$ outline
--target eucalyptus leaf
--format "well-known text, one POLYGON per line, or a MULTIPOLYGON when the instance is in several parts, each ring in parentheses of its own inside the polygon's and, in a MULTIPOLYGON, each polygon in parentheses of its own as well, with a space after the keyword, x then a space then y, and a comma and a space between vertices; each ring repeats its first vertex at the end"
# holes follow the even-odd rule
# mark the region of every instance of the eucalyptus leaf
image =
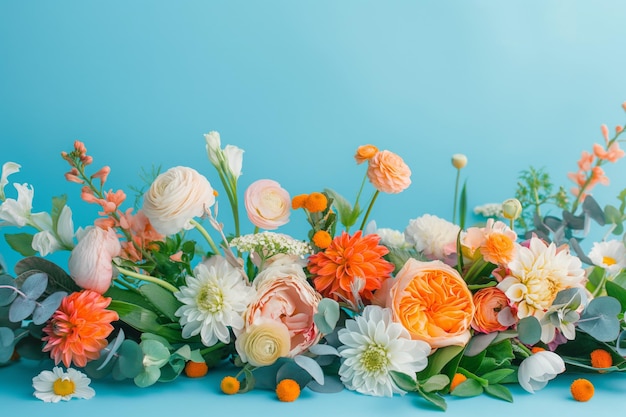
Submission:
POLYGON ((464 353, 465 356, 472 357, 477 355, 483 351, 497 338, 498 332, 491 332, 493 333, 479 334, 475 334, 470 340, 468 344, 464 353))
POLYGON ((303 369, 308 372, 315 381, 321 385, 325 384, 324 383, 324 374, 322 369, 318 363, 313 359, 309 357, 302 355, 298 355, 293 358, 295 363, 303 369))
POLYGON ((314 345, 309 348, 309 352, 313 354, 322 356, 323 355, 331 355, 338 356, 340 355, 337 349, 331 345, 320 343, 314 345))
POLYGON ((605 220, 604 213, 602 209, 597 202, 591 195, 587 195, 584 200, 582 205, 582 209, 585 214, 597 222, 601 226, 605 226, 605 220))
POLYGON ((144 356, 141 347, 134 341, 127 339, 123 341, 118 352, 118 359, 116 363, 116 368, 119 370, 120 374, 127 378, 133 378, 143 371, 143 358, 144 356))
POLYGON ((36 301, 27 298, 21 297, 17 297, 11 305, 9 312, 9 320, 13 322, 20 322, 24 320, 30 316, 33 312, 36 306, 36 301))
POLYGON ((599 341, 604 342, 614 341, 618 336, 620 329, 620 324, 617 316, 621 311, 621 304, 617 299, 609 296, 596 297, 591 301, 583 312, 577 326, 582 330, 586 332, 599 341))
POLYGON ((104 360, 101 364, 96 370, 102 370, 110 361, 117 353, 118 350, 122 344, 125 339, 124 331, 120 329, 119 333, 113 341, 107 345, 107 346, 104 350, 107 354, 104 360))
POLYGON ((10 347, 12 351, 13 349, 13 345, 15 341, 15 337, 14 332, 10 329, 6 327, 0 327, 0 348, 8 348, 10 347))
POLYGON ((540 341, 542 331, 540 323, 538 319, 533 316, 529 316, 520 320, 517 326, 520 341, 525 344, 529 345, 533 345, 540 341))
POLYGON ((45 299, 37 305, 33 313, 32 319, 34 324, 39 325, 44 324, 54 313, 58 309, 63 299, 67 296, 67 292, 60 291, 52 294, 45 299))
POLYGON ((140 373, 134 377, 134 381, 137 386, 144 388, 152 385, 157 382, 161 374, 160 368, 156 366, 148 366, 140 373))
POLYGON ((26 297, 32 300, 37 300, 45 291, 47 287, 48 281, 48 275, 42 272, 40 272, 29 276, 24 282, 21 286, 20 290, 26 295, 26 297))
POLYGON ((340 313, 339 304, 334 300, 327 298, 323 298, 318 304, 318 309, 314 316, 314 322, 322 334, 327 334, 332 333, 339 319, 340 313))
POLYGON ((11 288, 0 288, 0 306, 6 306, 10 304, 17 296, 17 289, 15 285, 15 281, 11 276, 7 275, 0 275, 0 286, 5 286, 11 288))
POLYGON ((54 263, 44 258, 35 256, 31 256, 20 260, 15 266, 15 273, 19 276, 25 273, 33 271, 40 271, 46 273, 48 276, 48 292, 53 292, 61 290, 65 291, 69 293, 80 291, 81 289, 64 270, 54 263))
POLYGON ((619 355, 623 357, 626 357, 626 331, 622 331, 618 337, 616 341, 616 350, 619 355))
POLYGON ((313 378, 309 372, 297 364, 293 361, 286 361, 278 370, 276 374, 276 384, 285 379, 292 379, 298 383, 301 388, 306 386, 313 378))
POLYGON ((569 245, 574 251, 580 260, 586 264, 591 265, 593 265, 593 261, 585 254, 585 252, 580 245, 579 241, 575 238, 572 237, 569 241, 569 245))
POLYGON ((326 375, 324 381, 323 385, 318 384, 315 380, 311 380, 307 385, 308 388, 315 392, 324 393, 334 393, 341 392, 344 388, 343 384, 338 377, 330 375, 326 375))

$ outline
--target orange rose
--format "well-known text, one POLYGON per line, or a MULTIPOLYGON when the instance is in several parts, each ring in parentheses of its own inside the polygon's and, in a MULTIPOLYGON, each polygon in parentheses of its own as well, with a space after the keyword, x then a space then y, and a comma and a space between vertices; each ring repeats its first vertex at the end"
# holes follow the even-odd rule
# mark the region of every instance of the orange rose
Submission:
POLYGON ((369 160, 369 164, 367 172, 367 176, 376 189, 383 192, 392 194, 401 192, 411 184, 410 175, 411 177, 411 170, 404 162, 402 158, 396 154, 386 150, 377 153, 369 160))
POLYGON ((510 308, 508 304, 508 299, 504 292, 494 286, 477 291, 474 295, 473 300, 476 308, 476 312, 473 320, 471 324, 472 328, 483 333, 488 333, 505 330, 509 327, 498 322, 498 315, 502 310, 510 308))
POLYGON ((438 348, 450 345, 465 345, 470 339, 470 324, 474 315, 475 309, 472 299, 472 294, 460 274, 453 268, 440 261, 421 262, 414 259, 409 259, 397 275, 391 288, 387 307, 392 309, 394 321, 401 323, 409 332, 413 339, 426 341, 433 348, 438 348))
POLYGON ((378 148, 373 145, 363 145, 358 148, 354 157, 357 163, 360 164, 370 159, 378 152, 378 148))

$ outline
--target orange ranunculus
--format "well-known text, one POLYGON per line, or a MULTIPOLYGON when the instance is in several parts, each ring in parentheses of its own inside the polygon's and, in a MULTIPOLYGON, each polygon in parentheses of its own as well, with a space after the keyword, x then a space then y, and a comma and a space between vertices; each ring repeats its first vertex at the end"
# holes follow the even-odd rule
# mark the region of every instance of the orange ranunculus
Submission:
POLYGON ((364 146, 359 146, 354 157, 357 163, 360 164, 370 159, 378 152, 378 148, 373 145, 362 145, 364 146))
POLYGON ((367 175, 370 181, 377 190, 391 194, 400 192, 408 188, 411 183, 410 177, 412 172, 400 156, 392 152, 386 150, 376 153, 369 161, 367 175))
POLYGON ((473 299, 476 309, 474 318, 471 324, 472 328, 479 332, 488 333, 506 330, 509 326, 502 324, 498 319, 498 314, 505 309, 509 309, 508 300, 506 294, 496 287, 489 287, 478 291, 474 295, 473 299))
POLYGON ((475 309, 471 293, 462 277, 456 270, 440 261, 421 262, 414 259, 409 259, 397 275, 390 291, 388 306, 392 309, 394 321, 401 323, 409 332, 413 339, 426 341, 433 348, 438 348, 450 345, 465 345, 470 339, 470 324, 474 315, 475 309))

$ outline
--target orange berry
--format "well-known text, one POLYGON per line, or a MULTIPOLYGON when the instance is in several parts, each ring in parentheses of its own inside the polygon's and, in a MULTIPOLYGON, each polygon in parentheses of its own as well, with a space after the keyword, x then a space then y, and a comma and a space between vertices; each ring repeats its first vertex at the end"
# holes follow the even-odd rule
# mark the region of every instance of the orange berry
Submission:
POLYGON ((297 195, 292 198, 292 209, 296 210, 301 208, 305 206, 305 203, 309 195, 305 194, 299 194, 301 195, 297 195))
POLYGON ((594 393, 594 386, 589 380, 581 378, 573 381, 570 387, 571 394, 575 400, 581 402, 585 402, 589 400, 593 397, 594 393))
POLYGON ((603 349, 596 349, 590 353, 591 365, 595 368, 607 368, 613 366, 613 359, 610 353, 603 349))
POLYGON ((276 387, 276 394, 279 400, 283 402, 292 402, 296 400, 299 396, 301 391, 299 384, 295 381, 291 379, 282 379, 276 387))
POLYGON ((240 387, 240 383, 237 378, 231 376, 227 376, 223 378, 221 382, 220 387, 223 393, 230 395, 236 394, 239 391, 240 387))
POLYGON ((325 249, 329 247, 332 242, 332 238, 329 233, 323 230, 321 230, 316 232, 313 236, 312 240, 315 245, 321 249, 325 249))
POLYGON ((317 192, 312 192, 305 201, 304 206, 310 213, 320 212, 326 209, 328 204, 327 198, 324 194, 317 192))
POLYGON ((537 346, 535 346, 531 348, 531 351, 533 354, 541 351, 545 351, 545 349, 541 347, 537 346))
POLYGON ((455 373, 455 374, 450 384, 450 391, 453 391, 458 385, 467 380, 466 376, 460 373, 455 373))
POLYGON ((208 371, 208 365, 204 362, 200 362, 188 361, 185 366, 184 370, 186 375, 191 378, 198 378, 202 377, 206 375, 208 371))

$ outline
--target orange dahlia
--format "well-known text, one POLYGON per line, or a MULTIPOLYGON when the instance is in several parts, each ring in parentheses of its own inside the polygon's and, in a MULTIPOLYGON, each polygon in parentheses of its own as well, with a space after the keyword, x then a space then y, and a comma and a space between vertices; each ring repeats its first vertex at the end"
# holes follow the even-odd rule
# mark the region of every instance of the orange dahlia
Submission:
POLYGON ((43 329, 45 335, 42 339, 46 344, 43 349, 44 352, 49 352, 56 365, 61 362, 68 368, 73 362, 76 366, 84 367, 88 361, 96 359, 100 356, 100 351, 109 344, 106 339, 113 330, 112 322, 119 319, 117 312, 106 310, 112 299, 104 297, 92 290, 84 290, 79 292, 75 292, 64 298, 60 306, 43 329))
POLYGON ((362 237, 362 232, 358 231, 352 236, 345 232, 334 238, 326 250, 313 255, 309 257, 308 269, 313 275, 313 281, 316 289, 324 296, 338 300, 356 301, 353 292, 355 286, 361 298, 368 301, 372 299, 374 291, 380 288, 383 281, 390 277, 394 265, 382 258, 389 252, 386 247, 378 244, 380 237, 374 233, 362 237), (357 279, 362 280, 363 284, 359 285, 357 279))

